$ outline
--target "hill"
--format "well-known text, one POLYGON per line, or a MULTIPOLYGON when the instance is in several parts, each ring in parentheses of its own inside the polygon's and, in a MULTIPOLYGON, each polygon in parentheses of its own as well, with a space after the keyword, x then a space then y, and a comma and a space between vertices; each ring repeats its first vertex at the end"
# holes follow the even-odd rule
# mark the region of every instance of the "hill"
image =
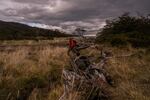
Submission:
POLYGON ((144 16, 137 17, 131 16, 127 13, 123 15, 116 19, 110 20, 105 22, 107 23, 106 25, 100 33, 99 32, 96 41, 96 42, 101 43, 108 43, 112 45, 113 46, 123 46, 129 44, 133 47, 149 47, 150 41, 150 17, 148 16, 144 17, 144 16))
POLYGON ((52 39, 54 37, 65 37, 70 35, 64 34, 66 33, 61 32, 58 30, 52 30, 39 28, 33 27, 31 27, 27 25, 19 23, 13 22, 8 22, 0 21, 0 40, 13 40, 28 39, 52 39))

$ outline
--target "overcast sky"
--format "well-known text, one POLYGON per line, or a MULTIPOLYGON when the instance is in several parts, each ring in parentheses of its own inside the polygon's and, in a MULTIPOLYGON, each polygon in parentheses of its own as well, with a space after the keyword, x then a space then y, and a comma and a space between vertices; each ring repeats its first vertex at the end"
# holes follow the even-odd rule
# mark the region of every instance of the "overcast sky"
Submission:
POLYGON ((97 30, 105 25, 105 20, 110 18, 114 18, 124 13, 125 12, 130 12, 133 14, 139 13, 142 14, 149 14, 150 12, 150 0, 0 0, 0 20, 11 21, 20 22, 25 23, 29 25, 41 27, 46 28, 55 28, 59 29, 72 30, 76 28, 77 27, 85 27, 86 29, 93 30, 97 30))

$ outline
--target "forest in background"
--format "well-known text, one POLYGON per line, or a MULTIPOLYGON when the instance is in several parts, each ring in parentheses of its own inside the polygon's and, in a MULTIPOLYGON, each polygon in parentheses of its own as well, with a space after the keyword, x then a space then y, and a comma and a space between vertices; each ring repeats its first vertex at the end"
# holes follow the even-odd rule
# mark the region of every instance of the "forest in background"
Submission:
POLYGON ((108 43, 112 45, 113 46, 124 46, 128 44, 129 44, 133 47, 149 47, 150 41, 150 16, 130 16, 130 14, 128 13, 126 13, 121 16, 115 19, 109 20, 106 21, 106 25, 102 30, 102 31, 97 34, 97 37, 96 42, 101 43, 108 43))

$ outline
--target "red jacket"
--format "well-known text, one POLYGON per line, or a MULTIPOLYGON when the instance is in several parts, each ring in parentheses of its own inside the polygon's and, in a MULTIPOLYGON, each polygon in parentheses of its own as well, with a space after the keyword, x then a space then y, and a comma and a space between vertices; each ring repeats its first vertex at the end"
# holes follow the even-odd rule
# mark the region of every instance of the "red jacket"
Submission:
POLYGON ((77 45, 77 44, 76 40, 70 39, 69 40, 69 48, 72 49, 77 45))

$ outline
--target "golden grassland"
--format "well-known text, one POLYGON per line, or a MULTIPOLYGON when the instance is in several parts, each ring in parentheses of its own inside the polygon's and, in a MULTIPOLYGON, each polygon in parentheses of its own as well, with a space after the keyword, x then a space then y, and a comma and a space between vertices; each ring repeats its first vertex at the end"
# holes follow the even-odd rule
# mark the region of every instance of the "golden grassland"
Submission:
MULTIPOLYGON (((15 48, 9 47, 9 50, 6 49, 4 47, 0 49, 4 49, 6 50, 0 50, 0 100, 15 100, 19 97, 27 97, 28 100, 58 100, 61 95, 62 95, 63 91, 62 81, 61 77, 61 73, 63 68, 69 67, 69 58, 67 55, 67 48, 62 46, 53 46, 50 44, 57 44, 66 43, 66 38, 65 41, 61 40, 45 41, 27 41, 23 42, 17 41, 12 42, 8 41, 1 43, 1 45, 19 45, 15 48), (20 45, 25 45, 29 43, 31 47, 25 46, 20 45), (35 44, 39 46, 34 47, 35 44), (9 51, 11 48, 14 50, 9 51), (44 43, 47 46, 43 46, 44 43)), ((135 49, 131 47, 126 48, 122 48, 106 47, 105 45, 104 50, 112 52, 114 57, 110 59, 107 64, 106 68, 115 81, 115 87, 109 87, 108 89, 111 99, 112 100, 150 100, 150 49, 135 49), (116 56, 125 55, 132 54, 131 56, 127 57, 115 57, 116 56)), ((97 56, 99 52, 93 49, 89 49, 84 52, 82 52, 90 55, 97 56)), ((81 100, 79 95, 78 97, 70 98, 70 100, 81 100)))
MULTIPOLYGON (((7 51, 0 52, 0 66, 1 70, 0 83, 0 98, 3 98, 0 100, 4 100, 9 97, 7 96, 11 93, 15 98, 18 94, 18 90, 20 92, 25 88, 29 89, 33 87, 36 92, 38 91, 37 96, 40 99, 44 99, 46 94, 46 97, 51 98, 50 96, 55 96, 54 89, 60 84, 61 78, 61 70, 67 65, 69 64, 67 62, 68 58, 66 53, 67 49, 68 48, 62 47, 55 47, 47 45, 48 46, 44 46, 40 45, 42 46, 37 46, 33 48, 31 47, 26 46, 24 47, 16 47, 14 51, 7 51), (43 90, 45 94, 41 94, 40 92, 44 93, 41 91, 43 90), (51 92, 48 91, 50 90, 51 92)), ((32 91, 34 95, 36 94, 35 91, 32 91)), ((56 97, 58 98, 58 94, 56 97)), ((60 89, 62 88, 61 86, 60 89)))
POLYGON ((113 55, 119 56, 120 55, 133 54, 129 57, 123 57, 115 58, 111 59, 109 63, 108 68, 107 68, 110 73, 116 82, 116 87, 111 89, 112 93, 112 99, 117 100, 149 100, 150 98, 150 77, 150 54, 149 50, 141 49, 135 49, 131 48, 126 50, 124 49, 112 48, 113 55))
POLYGON ((2 45, 9 45, 7 46, 11 45, 9 46, 13 45, 12 46, 18 45, 23 46, 25 45, 29 46, 32 45, 30 46, 35 45, 61 45, 59 46, 63 45, 62 46, 66 45, 66 43, 68 39, 69 38, 55 38, 51 40, 8 40, 10 41, 6 40, 0 40, 0 45, 4 46, 2 45))

